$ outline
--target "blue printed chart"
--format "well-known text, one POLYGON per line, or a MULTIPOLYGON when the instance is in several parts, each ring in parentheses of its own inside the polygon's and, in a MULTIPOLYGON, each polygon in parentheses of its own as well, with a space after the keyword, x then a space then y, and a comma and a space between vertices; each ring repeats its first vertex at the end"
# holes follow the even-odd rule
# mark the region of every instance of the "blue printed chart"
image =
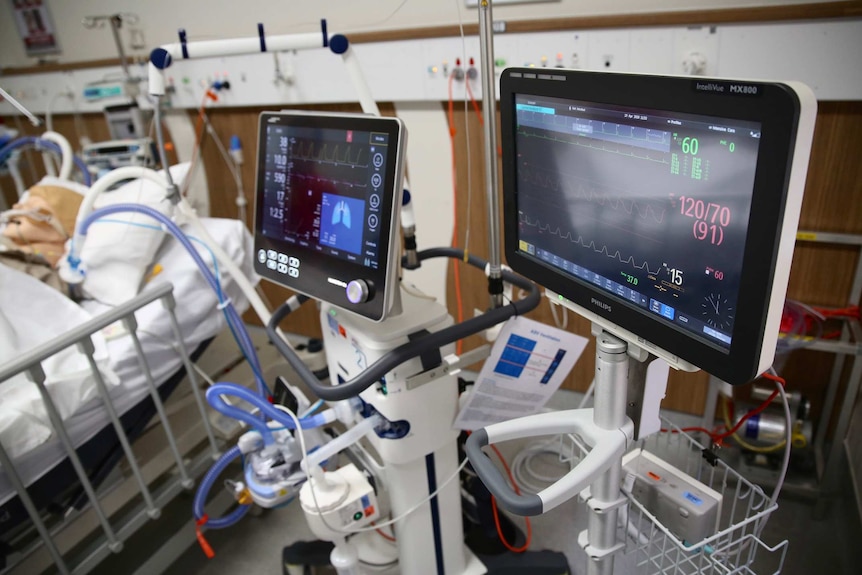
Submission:
POLYGON ((480 373, 472 392, 453 425, 458 429, 472 430, 497 422, 536 413, 543 407, 558 388, 586 347, 587 339, 565 331, 519 316, 508 321, 501 331, 493 348, 480 373))
POLYGON ((538 341, 515 334, 510 334, 502 354, 494 368, 494 372, 500 374, 516 378, 520 377, 526 369, 542 374, 540 384, 547 384, 559 367, 562 360, 566 354, 566 349, 559 348, 552 357, 540 354, 535 349, 538 341))

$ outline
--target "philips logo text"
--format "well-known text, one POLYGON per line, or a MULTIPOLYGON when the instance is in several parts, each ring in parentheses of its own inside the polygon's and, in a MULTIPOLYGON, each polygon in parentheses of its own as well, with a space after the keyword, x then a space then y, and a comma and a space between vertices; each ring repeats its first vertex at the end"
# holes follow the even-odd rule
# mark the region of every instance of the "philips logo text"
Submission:
POLYGON ((595 298, 591 298, 591 303, 596 306, 599 307, 604 310, 609 312, 613 310, 612 309, 611 305, 595 298))

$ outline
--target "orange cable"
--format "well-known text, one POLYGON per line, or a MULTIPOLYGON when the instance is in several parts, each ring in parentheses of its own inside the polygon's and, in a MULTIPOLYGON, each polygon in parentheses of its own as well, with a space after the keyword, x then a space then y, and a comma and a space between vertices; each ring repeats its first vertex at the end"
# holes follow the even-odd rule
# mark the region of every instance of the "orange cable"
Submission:
POLYGON ((484 125, 484 120, 480 109, 478 103, 473 94, 469 79, 465 79, 466 88, 473 107, 477 115, 480 125, 484 125))
POLYGON ((195 131, 195 145, 187 174, 188 174, 183 183, 183 190, 181 190, 181 195, 185 196, 188 190, 193 172, 199 156, 203 141, 203 136, 205 108, 208 99, 215 101, 219 99, 211 89, 207 89, 201 102, 196 120, 195 131))
POLYGON ((374 523, 373 521, 369 523, 375 527, 375 531, 385 539, 392 542, 396 542, 396 538, 386 533, 381 529, 376 527, 375 521, 374 523))
MULTIPOLYGON (((529 517, 524 517, 527 530, 526 540, 523 546, 517 548, 508 543, 504 537, 499 520, 496 498, 492 494, 492 510, 499 539, 508 550, 514 553, 523 553, 529 548, 532 538, 532 529, 529 517)), ((520 489, 515 481, 510 469, 506 461, 496 446, 492 444, 490 446, 500 460, 506 472, 516 494, 521 495, 520 489)))

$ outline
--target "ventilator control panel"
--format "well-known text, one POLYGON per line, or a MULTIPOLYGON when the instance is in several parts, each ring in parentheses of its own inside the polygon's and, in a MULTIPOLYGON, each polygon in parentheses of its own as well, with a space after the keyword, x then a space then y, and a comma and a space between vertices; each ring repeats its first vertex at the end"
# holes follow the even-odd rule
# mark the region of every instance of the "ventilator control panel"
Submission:
POLYGON ((305 114, 291 113, 262 113, 260 123, 255 220, 256 270, 264 277, 293 289, 376 320, 382 319, 393 303, 389 287, 396 288, 394 277, 398 256, 398 212, 401 196, 401 156, 404 140, 404 130, 399 120, 358 115, 305 114))

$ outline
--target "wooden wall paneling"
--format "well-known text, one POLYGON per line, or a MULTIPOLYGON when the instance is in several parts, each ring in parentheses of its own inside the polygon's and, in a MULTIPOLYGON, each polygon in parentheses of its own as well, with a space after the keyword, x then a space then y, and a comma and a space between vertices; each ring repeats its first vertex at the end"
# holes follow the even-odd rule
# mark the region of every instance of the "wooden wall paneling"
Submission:
POLYGON ((858 234, 862 232, 862 150, 862 101, 838 102, 818 102, 818 114, 800 222, 800 229, 858 234))
MULTIPOLYGON (((800 229, 855 234, 862 234, 862 158, 862 101, 847 102, 820 102, 800 222, 800 229)), ((811 304, 832 307, 848 306, 848 298, 860 252, 858 247, 832 244, 799 242, 794 253, 788 297, 811 304)), ((836 356, 830 353, 802 350, 777 360, 778 369, 786 378, 791 389, 799 390, 811 400, 814 417, 819 415, 836 356)), ((849 377, 850 360, 843 371, 838 397, 842 397, 849 377)), ((833 409, 839 410, 840 400, 833 409)), ((832 420, 833 427, 836 420, 834 412, 832 420)))

